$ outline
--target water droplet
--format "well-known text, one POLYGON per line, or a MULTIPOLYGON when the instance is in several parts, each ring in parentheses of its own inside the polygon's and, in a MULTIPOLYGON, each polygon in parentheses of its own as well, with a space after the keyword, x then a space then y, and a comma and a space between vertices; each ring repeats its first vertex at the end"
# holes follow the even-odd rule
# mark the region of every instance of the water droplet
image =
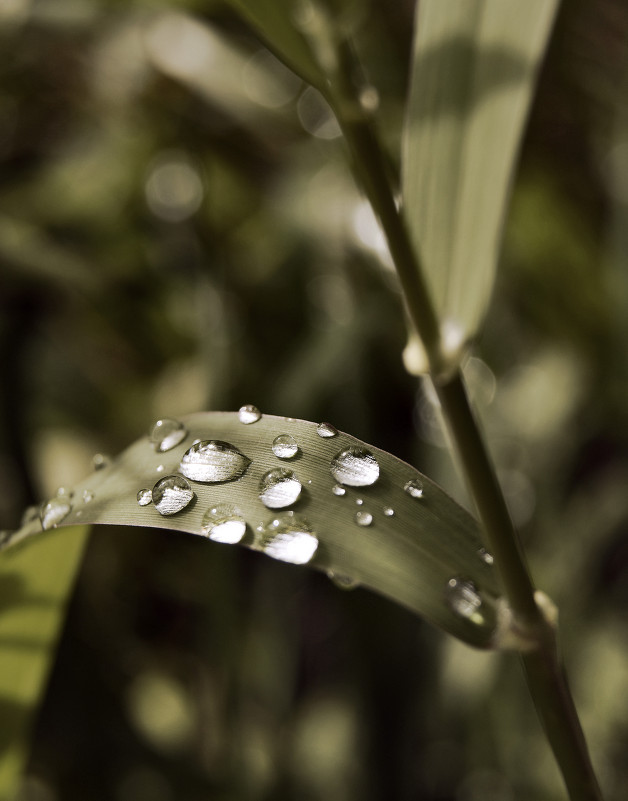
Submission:
POLYGON ((368 512, 361 510, 355 514, 354 520, 357 524, 363 527, 370 526, 373 521, 373 516, 368 512))
POLYGON ((22 515, 20 526, 22 527, 26 526, 34 520, 40 517, 39 511, 40 512, 39 508, 35 505, 31 505, 26 508, 22 515))
POLYGON ((231 444, 218 440, 203 440, 189 448, 182 458, 179 469, 182 474, 192 480, 207 483, 221 483, 237 479, 245 473, 251 461, 231 444))
POLYGON ((358 447, 350 447, 338 453, 331 462, 331 472, 333 477, 342 484, 353 486, 368 486, 374 484, 379 476, 379 465, 374 455, 366 449, 358 447))
POLYGON ((238 413, 239 421, 244 424, 251 424, 257 422, 262 416, 258 408, 251 404, 240 407, 238 413))
POLYGON ((489 552, 488 552, 486 548, 482 547, 478 550, 478 554, 485 563, 489 565, 493 565, 494 561, 493 555, 489 552))
POLYGON ((167 516, 175 514, 186 508, 191 502, 195 496, 188 481, 180 476, 176 475, 169 475, 159 480, 154 486, 152 490, 152 499, 156 509, 162 515, 167 516))
POLYGON ((74 494, 73 490, 72 490, 62 486, 57 489, 56 494, 57 497, 63 497, 69 500, 73 498, 74 494))
POLYGON ((359 506, 363 505, 364 502, 363 499, 359 498, 357 499, 356 500, 356 505, 360 505, 359 506))
POLYGON ((12 537, 15 532, 10 530, 4 530, 0 532, 0 549, 8 545, 12 537))
POLYGON ((313 558, 318 546, 318 540, 307 521, 293 512, 284 512, 279 514, 265 525, 261 525, 256 529, 258 536, 257 547, 273 558, 294 564, 305 564, 313 558))
POLYGON ((293 471, 283 468, 277 468, 266 473, 261 479, 259 489, 259 497, 266 507, 273 509, 278 508, 284 508, 291 505, 296 502, 301 492, 302 486, 300 482, 293 471))
POLYGON ((423 498, 423 486, 422 482, 418 479, 412 479, 407 481, 404 487, 404 491, 414 498, 423 498))
POLYGON ((92 462, 94 470, 100 470, 104 469, 110 465, 111 461, 110 457, 107 456, 101 453, 96 453, 93 457, 92 462))
POLYGON ((338 435, 338 430, 334 426, 329 423, 325 422, 321 422, 317 427, 317 433, 320 437, 325 438, 329 438, 334 437, 338 435))
POLYGON ((337 496, 344 496, 346 493, 346 488, 339 484, 337 484, 332 487, 332 493, 337 496))
POLYGON ((159 464, 156 469, 156 472, 160 473, 165 471, 165 466, 162 464, 159 464))
POLYGON ((152 503, 152 489, 144 488, 139 490, 136 496, 138 505, 142 506, 146 506, 152 503))
POLYGON ((235 544, 241 542, 246 530, 246 523, 241 513, 233 505, 224 503, 214 506, 207 510, 204 515, 202 520, 201 529, 202 533, 214 541, 229 544, 235 544))
POLYGON ((89 503, 93 500, 95 496, 94 492, 90 489, 85 489, 82 494, 82 499, 85 504, 89 503))
POLYGON ((356 588, 360 585, 358 580, 346 575, 337 573, 330 569, 327 573, 328 578, 339 588, 345 590, 351 590, 356 588))
POLYGON ((70 512, 72 508, 70 501, 66 498, 62 496, 58 496, 43 504, 40 511, 40 519, 43 530, 49 530, 54 528, 66 518, 70 512))
POLYGON ((459 578, 453 578, 448 581, 446 590, 447 594, 447 600, 452 610, 459 615, 466 618, 472 618, 482 604, 482 600, 473 581, 466 580, 459 578))
POLYGON ((383 510, 383 514, 387 517, 392 517, 396 514, 395 513, 394 509, 391 507, 385 507, 383 510))
POLYGON ((186 437, 188 432, 184 424, 179 421, 169 418, 165 418, 157 421, 151 430, 150 439, 157 452, 165 452, 170 450, 180 444, 186 437))
POLYGON ((299 453, 299 447, 295 439, 290 434, 279 434, 273 441, 272 446, 272 450, 275 456, 282 459, 292 459, 299 453))

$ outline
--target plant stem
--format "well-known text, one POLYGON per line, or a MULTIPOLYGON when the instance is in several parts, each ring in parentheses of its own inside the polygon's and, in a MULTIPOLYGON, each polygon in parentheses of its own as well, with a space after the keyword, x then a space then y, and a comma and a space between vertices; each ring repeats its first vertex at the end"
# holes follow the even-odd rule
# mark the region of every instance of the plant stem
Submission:
POLYGON ((601 801, 601 795, 557 648, 555 627, 545 616, 535 600, 534 587, 490 457, 467 397, 460 368, 447 372, 441 344, 439 322, 426 285, 419 258, 395 201, 386 162, 369 118, 360 105, 353 79, 357 65, 348 43, 344 40, 337 44, 337 72, 330 86, 328 97, 341 125, 349 151, 354 171, 382 225, 401 284, 410 316, 425 348, 441 406, 499 573, 514 617, 514 624, 533 649, 521 655, 528 686, 572 801, 601 801))

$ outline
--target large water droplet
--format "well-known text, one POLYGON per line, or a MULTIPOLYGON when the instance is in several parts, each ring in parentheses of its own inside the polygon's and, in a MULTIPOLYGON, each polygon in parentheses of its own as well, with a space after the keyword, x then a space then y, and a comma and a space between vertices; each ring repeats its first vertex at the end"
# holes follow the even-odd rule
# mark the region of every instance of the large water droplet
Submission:
POLYGON ((248 404, 241 407, 238 412, 239 421, 244 424, 251 424, 257 422, 262 416, 258 408, 253 405, 248 404))
POLYGON ((333 477, 342 484, 353 486, 368 486, 374 484, 379 476, 379 465, 374 455, 366 449, 358 447, 350 447, 338 453, 331 462, 331 472, 333 477))
POLYGON ((459 578, 453 578, 448 581, 446 590, 447 600, 452 610, 457 614, 466 618, 472 618, 482 604, 482 600, 475 585, 472 581, 459 578))
POLYGON ((230 544, 235 544, 241 541, 246 531, 246 523, 241 513, 231 504, 222 503, 212 507, 206 511, 202 519, 201 530, 204 535, 215 541, 230 544))
POLYGON ((418 479, 412 479, 407 481, 404 487, 404 491, 412 497, 415 498, 423 498, 423 486, 422 482, 418 479))
POLYGON ((283 468, 278 468, 270 471, 265 474, 260 481, 259 496, 264 505, 271 509, 284 508, 291 505, 296 502, 301 492, 302 486, 300 482, 293 471, 283 468))
POLYGON ((257 547, 265 553, 276 559, 294 564, 305 564, 313 558, 318 546, 318 540, 307 521, 293 512, 284 512, 279 514, 267 523, 257 528, 257 547))
POLYGON ((368 511, 361 510, 356 513, 354 518, 357 524, 361 526, 366 527, 371 525, 373 521, 373 516, 368 511))
POLYGON ((346 493, 346 488, 339 484, 337 484, 332 487, 332 493, 337 496, 341 497, 345 495, 346 493))
POLYGON ((139 490, 136 497, 138 505, 142 506, 146 506, 152 503, 152 489, 144 488, 139 490))
POLYGON ((320 437, 325 438, 330 438, 334 437, 338 435, 338 430, 334 426, 329 423, 325 422, 321 422, 317 427, 317 433, 320 437))
POLYGON ((357 588, 359 585, 359 581, 347 575, 337 573, 333 570, 328 570, 327 573, 328 578, 339 588, 345 590, 351 590, 357 588))
POLYGON ((167 516, 175 514, 183 510, 188 506, 195 496, 188 481, 180 476, 176 475, 169 475, 159 480, 154 486, 152 490, 152 499, 156 509, 162 515, 167 516))
POLYGON ((57 496, 46 503, 42 505, 40 512, 41 525, 44 530, 49 530, 54 528, 66 518, 72 509, 72 505, 68 499, 62 496, 57 496))
POLYGON ((170 450, 180 444, 186 437, 188 432, 184 424, 179 421, 169 418, 165 418, 157 421, 154 425, 150 435, 150 439, 157 452, 165 452, 170 450))
POLYGON ((299 447, 295 439, 290 434, 279 434, 273 441, 272 446, 272 450, 275 456, 282 459, 292 459, 299 453, 299 447))
POLYGON ((252 461, 230 444, 219 440, 203 440, 191 446, 182 458, 179 469, 181 473, 191 480, 207 483, 221 483, 236 479, 243 475, 252 461))

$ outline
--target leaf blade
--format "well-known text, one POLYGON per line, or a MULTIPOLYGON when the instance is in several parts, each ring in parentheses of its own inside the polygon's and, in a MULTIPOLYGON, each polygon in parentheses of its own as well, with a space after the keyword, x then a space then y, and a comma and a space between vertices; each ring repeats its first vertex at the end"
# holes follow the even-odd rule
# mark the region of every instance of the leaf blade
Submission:
POLYGON ((419 4, 416 20, 410 93, 403 135, 402 181, 405 211, 414 243, 421 255, 427 281, 440 321, 456 324, 463 339, 472 338, 481 326, 492 291, 509 188, 539 65, 557 8, 557 1, 534 0, 524 5, 514 0, 425 0, 419 4))
POLYGON ((87 541, 89 528, 83 526, 70 532, 60 529, 40 539, 35 547, 18 546, 0 554, 0 720, 0 798, 11 798, 15 795, 25 757, 28 733, 54 657, 55 648, 63 623, 66 607, 87 541))
MULTIPOLYGON (((347 577, 401 604, 467 642, 482 647, 491 646, 497 618, 500 590, 493 568, 478 555, 482 545, 477 522, 434 483, 398 458, 342 433, 322 439, 315 423, 265 415, 253 425, 242 425, 235 413, 213 412, 182 418, 188 436, 175 448, 165 453, 156 452, 146 437, 123 452, 107 469, 94 473, 74 488, 75 499, 87 492, 91 500, 86 504, 77 501, 63 525, 75 523, 137 525, 200 534, 203 515, 209 506, 228 502, 238 508, 249 526, 244 544, 261 551, 254 534, 258 525, 267 523, 276 514, 259 500, 260 481, 269 469, 287 467, 294 471, 304 488, 296 502, 287 507, 308 520, 320 544, 310 564, 320 570, 347 577), (251 462, 241 478, 213 485, 191 481, 197 499, 180 513, 163 518, 153 506, 138 506, 137 491, 151 487, 160 477, 178 473, 182 455, 198 439, 220 440, 233 446, 251 462), (381 466, 378 480, 370 486, 346 486, 343 497, 332 493, 337 480, 330 471, 331 461, 341 451, 350 447, 367 448, 381 466), (481 613, 472 620, 455 612, 447 601, 448 581, 459 576, 476 584, 483 598, 481 613), (300 447, 299 455, 288 462, 274 456, 271 444, 280 433, 292 435, 300 447), (423 482, 423 498, 414 498, 403 489, 407 481, 415 479, 423 482), (373 515, 372 525, 360 527, 354 517, 359 510, 373 515), (393 508, 394 516, 384 515, 384 508, 393 508)), ((15 539, 37 533, 38 525, 32 524, 15 539)))

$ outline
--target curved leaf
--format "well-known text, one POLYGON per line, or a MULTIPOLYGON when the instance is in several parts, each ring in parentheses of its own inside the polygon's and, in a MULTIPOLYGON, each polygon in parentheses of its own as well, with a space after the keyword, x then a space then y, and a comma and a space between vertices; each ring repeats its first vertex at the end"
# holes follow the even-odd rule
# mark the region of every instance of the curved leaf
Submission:
MULTIPOLYGON (((235 524, 222 530, 222 541, 236 542, 247 527, 240 543, 285 560, 308 564, 335 577, 338 583, 361 584, 394 600, 467 642, 481 647, 490 647, 496 625, 500 591, 495 571, 483 551, 477 522, 434 483, 407 464, 342 432, 322 437, 315 423, 265 415, 252 424, 243 424, 236 413, 211 412, 182 418, 183 428, 169 431, 167 424, 160 429, 169 449, 161 452, 149 438, 139 440, 105 468, 95 472, 75 487, 71 505, 66 495, 54 500, 46 513, 46 523, 132 525, 158 527, 209 537, 203 518, 209 509, 231 505, 235 524), (303 547, 290 553, 282 549, 290 538, 290 527, 299 529, 303 547), (171 474, 177 477, 166 490, 156 482, 171 474), (285 435, 283 452, 275 443, 276 456, 271 445, 280 436, 285 435), (153 489, 143 494, 143 505, 138 504, 138 491, 153 489), (412 494, 404 487, 416 481, 412 494), (296 448, 293 458, 281 458, 296 448)), ((42 529, 37 519, 10 538, 16 543, 42 529)))
POLYGON ((482 322, 492 290, 510 181, 540 62, 556 10, 558 0, 533 0, 524 4, 516 0, 420 0, 417 12, 411 85, 404 131, 402 177, 405 209, 412 237, 422 257, 429 286, 440 320, 456 330, 458 338, 469 339, 475 335, 482 322))

